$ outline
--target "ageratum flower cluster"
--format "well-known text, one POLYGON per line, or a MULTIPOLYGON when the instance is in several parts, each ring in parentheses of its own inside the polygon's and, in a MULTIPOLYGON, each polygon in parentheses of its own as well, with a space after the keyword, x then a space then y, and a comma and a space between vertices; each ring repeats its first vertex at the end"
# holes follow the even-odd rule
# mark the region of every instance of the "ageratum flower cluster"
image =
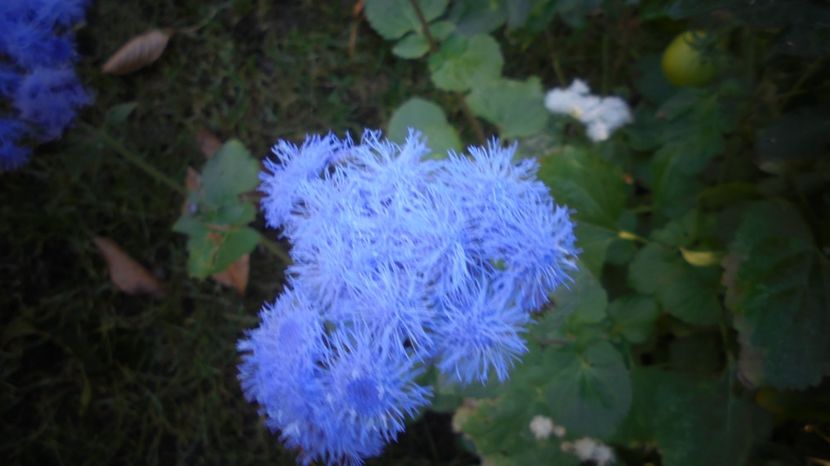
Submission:
POLYGON ((16 169, 27 161, 31 152, 30 143, 42 143, 59 138, 66 127, 75 119, 78 109, 91 101, 91 96, 81 85, 72 67, 73 61, 77 58, 71 27, 83 19, 88 0, 1 0, 0 5, 0 93, 7 104, 0 106, 0 171, 16 169))
POLYGON ((434 364, 442 373, 462 383, 507 378, 510 367, 527 348, 521 336, 535 311, 546 303, 549 293, 565 282, 575 266, 574 228, 566 208, 555 205, 546 187, 534 177, 538 166, 534 160, 514 161, 515 146, 504 148, 497 142, 440 160, 426 158, 431 153, 417 133, 411 133, 403 146, 384 140, 378 132, 367 131, 359 144, 329 136, 308 138, 300 148, 282 140, 272 149, 277 159, 267 162, 261 188, 265 195, 262 204, 269 226, 279 228, 292 245, 288 284, 280 297, 261 311, 261 324, 238 343, 243 355, 239 376, 246 396, 259 404, 270 428, 280 431, 283 442, 300 451, 300 461, 357 464, 378 453, 404 429, 404 421, 427 404, 432 391, 417 381, 424 369, 434 364))

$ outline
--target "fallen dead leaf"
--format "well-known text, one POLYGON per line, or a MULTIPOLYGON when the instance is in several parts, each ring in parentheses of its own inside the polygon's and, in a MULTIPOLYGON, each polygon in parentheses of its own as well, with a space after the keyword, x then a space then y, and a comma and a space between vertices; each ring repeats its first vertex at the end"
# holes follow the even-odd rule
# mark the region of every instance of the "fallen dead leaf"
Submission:
POLYGON ((221 284, 230 287, 236 290, 240 296, 244 296, 247 288, 250 267, 249 254, 245 254, 223 271, 212 275, 212 279, 221 284))
POLYGON ((167 45, 173 31, 169 29, 162 30, 158 29, 152 29, 131 39, 115 52, 106 62, 102 67, 102 71, 107 74, 122 75, 131 73, 154 62, 161 56, 167 45))
POLYGON ((129 294, 135 294, 144 293, 162 297, 166 292, 164 285, 142 265, 129 256, 126 252, 111 239, 103 237, 94 237, 93 241, 107 262, 112 283, 120 290, 129 294))

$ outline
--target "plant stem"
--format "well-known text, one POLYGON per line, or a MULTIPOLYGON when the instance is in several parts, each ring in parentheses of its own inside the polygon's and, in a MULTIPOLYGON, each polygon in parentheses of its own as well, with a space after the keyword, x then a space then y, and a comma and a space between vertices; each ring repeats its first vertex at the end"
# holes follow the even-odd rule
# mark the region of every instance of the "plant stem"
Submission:
POLYGON ((409 0, 412 6, 421 25, 422 32, 426 38, 428 42, 431 53, 437 51, 437 43, 431 33, 429 27, 428 23, 419 5, 417 0, 409 0))
POLYGON ((484 144, 486 141, 486 136, 482 126, 472 111, 467 104, 465 99, 463 95, 460 95, 460 99, 459 99, 462 110, 468 122, 472 128, 480 144, 484 144))
POLYGON ((96 141, 104 143, 107 147, 120 155, 123 159, 127 161, 150 177, 174 190, 180 194, 187 195, 187 191, 182 183, 177 182, 173 179, 150 164, 141 157, 128 149, 122 143, 101 130, 86 124, 80 124, 85 130, 95 137, 96 141))
POLYGON ((287 265, 292 263, 290 256, 277 244, 263 235, 262 233, 259 233, 260 237, 260 244, 264 247, 271 253, 276 256, 281 260, 287 265))

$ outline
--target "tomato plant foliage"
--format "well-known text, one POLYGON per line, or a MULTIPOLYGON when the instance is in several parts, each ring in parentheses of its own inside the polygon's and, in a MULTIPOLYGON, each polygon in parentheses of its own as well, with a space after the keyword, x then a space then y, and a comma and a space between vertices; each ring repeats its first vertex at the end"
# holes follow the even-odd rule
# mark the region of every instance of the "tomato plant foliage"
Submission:
POLYGON ((800 446, 769 443, 800 428, 793 420, 820 422, 827 413, 806 414, 789 406, 804 406, 827 386, 830 373, 830 213, 827 123, 830 119, 830 101, 825 83, 830 29, 819 18, 830 18, 829 6, 810 1, 776 2, 653 0, 640 2, 531 0, 385 2, 366 0, 368 22, 383 37, 396 41, 395 55, 420 61, 435 91, 403 103, 388 126, 395 135, 412 126, 434 137, 441 148, 454 147, 490 133, 519 142, 519 152, 540 158, 539 176, 558 203, 569 205, 577 222, 580 269, 569 286, 556 292, 529 331, 529 350, 506 384, 463 390, 449 386, 439 389, 440 409, 456 410, 456 424, 477 453, 492 464, 578 464, 582 458, 606 465, 609 459, 582 456, 586 437, 613 448, 617 462, 635 464, 658 461, 665 465, 736 465, 765 456, 763 464, 816 453, 800 446), (599 144, 587 139, 567 115, 550 115, 543 106, 547 89, 563 88, 578 77, 606 95, 620 95, 631 107, 633 122, 599 144), (690 35, 699 39, 683 44, 684 66, 661 70, 661 57, 674 38, 690 35), (555 433, 539 434, 529 426, 538 415, 551 420, 555 433), (706 64, 705 76, 680 76, 691 62, 706 64), (520 75, 514 65, 531 63, 534 75, 520 75), (395 19, 375 13, 381 9, 397 9, 395 19))

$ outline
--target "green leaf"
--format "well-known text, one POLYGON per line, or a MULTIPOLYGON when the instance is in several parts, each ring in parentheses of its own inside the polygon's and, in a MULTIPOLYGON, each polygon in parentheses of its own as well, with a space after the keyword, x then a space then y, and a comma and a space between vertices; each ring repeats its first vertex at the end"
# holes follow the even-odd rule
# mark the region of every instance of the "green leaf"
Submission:
POLYGON ((259 242, 260 236, 258 232, 248 227, 243 227, 227 230, 212 230, 208 228, 189 237, 187 246, 189 251, 188 271, 191 276, 202 279, 215 273, 223 271, 241 256, 251 252, 259 242))
POLYGON ((569 326, 577 327, 583 324, 592 324, 602 321, 606 316, 607 297, 606 292, 594 276, 583 264, 579 264, 579 269, 573 276, 573 282, 562 286, 552 295, 552 301, 554 305, 554 312, 559 313, 561 317, 567 316, 569 326))
POLYGON ((748 343, 761 353, 761 382, 782 389, 801 389, 818 384, 824 376, 830 375, 830 340, 827 336, 830 320, 828 305, 830 301, 830 266, 827 259, 816 246, 809 229, 794 206, 781 201, 767 201, 753 204, 747 210, 729 249, 738 263, 737 276, 729 286, 736 299, 730 301, 733 311, 744 321, 738 330, 747 337, 748 343))
POLYGON ((484 34, 492 32, 499 28, 505 21, 504 7, 501 1, 461 0, 457 0, 453 2, 449 15, 449 19, 455 23, 458 32, 463 35, 470 36, 477 34, 484 34))
POLYGON ((634 398, 630 412, 620 427, 616 437, 617 442, 655 442, 662 458, 661 464, 668 466, 731 466, 745 464, 754 443, 768 435, 771 425, 769 416, 746 399, 730 396, 729 385, 718 380, 651 369, 642 369, 633 370, 634 398))
MULTIPOLYGON (((514 369, 510 379, 502 387, 498 396, 491 399, 483 399, 475 401, 471 412, 461 424, 462 430, 473 442, 479 455, 503 465, 526 466, 544 464, 554 464, 562 466, 576 466, 580 463, 575 456, 562 452, 558 438, 552 435, 546 439, 536 439, 530 429, 532 418, 538 415, 551 417, 550 409, 544 395, 544 388, 550 379, 549 351, 534 346, 525 356, 523 364, 514 369)), ((469 413, 470 408, 462 407, 459 411, 466 409, 469 413)))
POLYGON ((460 150, 461 142, 455 129, 449 124, 443 111, 437 104, 414 96, 397 109, 393 114, 388 127, 389 139, 402 144, 407 138, 409 127, 422 132, 427 139, 427 143, 434 153, 444 157, 449 149, 460 150))
POLYGON ((619 333, 628 341, 635 344, 643 343, 649 339, 654 331, 655 323, 659 314, 659 310, 656 301, 648 296, 630 294, 619 298, 611 302, 608 308, 608 313, 614 324, 613 333, 619 333))
POLYGON ((206 164, 201 177, 203 198, 209 205, 218 206, 227 202, 236 202, 239 194, 252 190, 259 184, 259 163, 238 140, 229 140, 206 164))
POLYGON ((549 188, 556 202, 566 205, 575 211, 577 245, 582 249, 581 260, 592 273, 599 277, 609 244, 617 238, 617 233, 630 188, 624 183, 623 172, 591 151, 566 147, 560 152, 542 158, 539 177, 549 188))
POLYGON ((694 267, 685 262, 680 252, 651 242, 638 252, 629 267, 629 283, 637 292, 655 296, 664 311, 688 323, 699 325, 713 325, 719 323, 720 313, 720 305, 718 297, 719 287, 719 270, 714 267, 694 267))
MULTIPOLYGON (((412 31, 421 31, 421 24, 410 0, 365 0, 365 15, 369 23, 376 32, 386 39, 397 39, 412 31)), ((427 22, 432 21, 443 14, 448 4, 448 0, 416 0, 427 22)))
POLYGON ((426 38, 422 35, 415 33, 410 33, 400 40, 392 49, 393 54, 402 58, 409 59, 415 59, 424 56, 429 50, 429 44, 426 38))
POLYGON ((466 98, 467 103, 472 111, 495 125, 499 128, 500 135, 504 138, 513 138, 532 135, 541 131, 547 123, 549 115, 543 104, 544 100, 542 86, 538 77, 532 76, 525 81, 501 79, 482 83, 474 88, 466 98))
POLYGON ((114 105, 108 109, 105 118, 107 125, 119 125, 127 121, 127 120, 132 113, 138 106, 137 102, 133 101, 114 105))
POLYGON ((479 34, 468 38, 458 35, 453 36, 441 44, 440 50, 429 57, 429 66, 433 83, 440 89, 451 91, 463 91, 481 86, 500 77, 503 61, 500 47, 497 41, 488 35, 479 34))
POLYGON ((632 394, 629 373, 621 355, 612 345, 603 341, 598 341, 580 353, 569 348, 550 353, 550 360, 545 364, 551 369, 549 376, 551 381, 546 393, 553 419, 567 428, 570 434, 606 438, 611 435, 629 410, 632 394))
MULTIPOLYGON (((735 127, 735 114, 722 103, 723 99, 719 94, 696 89, 688 89, 679 92, 663 104, 657 112, 658 117, 644 120, 641 125, 652 126, 648 130, 639 132, 641 137, 652 140, 638 142, 642 144, 654 142, 661 146, 653 158, 651 165, 652 176, 651 185, 655 210, 662 216, 670 219, 679 217, 695 205, 697 196, 701 189, 699 176, 709 164, 712 158, 724 150, 725 142, 724 135, 735 127)), ((632 134, 639 134, 635 129, 632 134)))

